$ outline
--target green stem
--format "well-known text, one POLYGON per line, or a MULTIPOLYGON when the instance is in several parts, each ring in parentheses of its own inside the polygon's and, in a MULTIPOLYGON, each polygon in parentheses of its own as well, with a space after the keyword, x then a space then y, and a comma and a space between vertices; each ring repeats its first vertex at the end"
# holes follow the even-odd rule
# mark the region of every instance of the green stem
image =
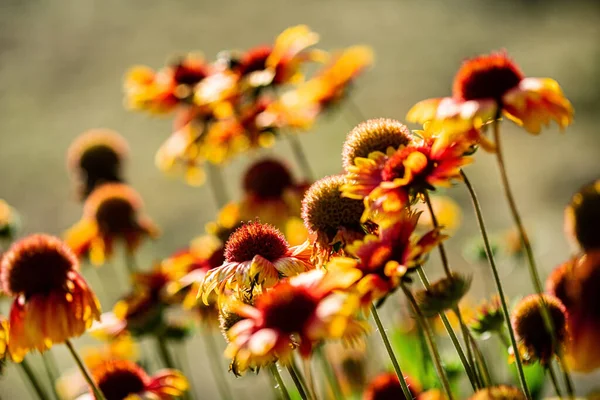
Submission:
POLYGON ((292 362, 291 364, 287 366, 288 371, 298 391, 300 396, 303 400, 306 400, 310 397, 308 397, 305 389, 306 385, 305 383, 303 386, 302 380, 300 377, 301 375, 299 371, 295 362, 292 362))
POLYGON ((546 370, 549 376, 556 393, 557 397, 560 399, 563 397, 561 391, 558 381, 557 377, 551 363, 549 363, 549 364, 546 368, 546 370))
POLYGON ((107 400, 103 394, 100 390, 97 385, 92 378, 89 371, 77 353, 75 349, 70 340, 66 340, 65 343, 74 360, 85 379, 92 391, 94 395, 96 400, 107 400))
POLYGON ((408 387, 408 385, 401 370, 391 345, 377 311, 376 307, 373 304, 371 307, 371 311, 376 324, 378 330, 392 363, 396 374, 398 378, 404 395, 406 399, 410 399, 413 397, 408 387))
POLYGON ((21 369, 31 385, 35 392, 37 396, 40 400, 49 400, 49 399, 40 383, 37 379, 32 369, 27 360, 23 359, 20 363, 17 364, 21 369))
POLYGON ((563 376, 565 383, 567 394, 570 400, 575 398, 573 382, 570 374, 568 365, 566 362, 562 349, 559 348, 557 351, 557 355, 561 370, 563 371, 563 376))
POLYGON ((508 308, 504 291, 496 265, 490 243, 482 213, 478 198, 473 187, 467 177, 463 170, 461 174, 470 195, 484 244, 485 251, 493 274, 493 276, 500 300, 505 321, 507 325, 511 345, 514 351, 515 361, 517 369, 519 380, 524 393, 528 399, 532 399, 526 380, 522 362, 513 328, 510 323, 510 314, 508 308))
POLYGON ((220 361, 221 357, 218 350, 217 344, 210 328, 206 327, 203 330, 205 343, 209 357, 213 366, 211 369, 214 378, 217 384, 218 390, 222 399, 227 400, 233 399, 229 386, 223 373, 223 369, 220 361))
POLYGON ((479 367, 480 373, 483 380, 483 387, 488 387, 492 385, 492 381, 486 361, 481 350, 472 334, 468 332, 469 337, 477 363, 479 367))
POLYGON ((290 396, 288 391, 282 378, 278 370, 278 366, 274 363, 269 366, 269 369, 276 382, 281 393, 282 398, 285 400, 290 400, 290 396))
POLYGON ((453 396, 447 376, 443 367, 441 359, 431 328, 422 313, 411 291, 403 283, 400 285, 412 307, 416 318, 418 322, 424 329, 425 336, 432 359, 445 392, 448 400, 453 400, 453 396))
POLYGON ((41 354, 43 363, 49 379, 51 384, 51 388, 55 399, 60 400, 60 397, 56 390, 56 382, 60 375, 58 368, 56 364, 56 361, 50 349, 45 352, 41 354))
POLYGON ((165 337, 160 335, 156 335, 156 346, 162 363, 165 368, 172 369, 176 369, 175 363, 168 348, 167 341, 165 337))
POLYGON ((322 367, 322 369, 330 386, 335 400, 343 400, 344 396, 343 397, 342 391, 337 378, 333 369, 331 365, 328 361, 324 349, 325 344, 320 345, 322 346, 317 347, 316 352, 322 367))
MULTIPOLYGON (((442 263, 445 273, 448 278, 452 278, 452 274, 449 265, 448 257, 443 243, 439 243, 438 246, 439 251, 442 263)), ((424 191, 424 195, 425 201, 429 211, 433 226, 435 229, 439 229, 440 227, 434 211, 428 191, 424 191)))
MULTIPOLYGON (((458 354, 466 373, 473 390, 476 391, 478 388, 477 380, 471 367, 466 357, 458 339, 446 315, 442 312, 443 313, 439 313, 440 318, 458 354)), ((428 290, 430 289, 430 284, 428 279, 421 266, 417 270, 417 271, 422 282, 425 288, 428 290)))
MULTIPOLYGON (((310 400, 316 400, 317 398, 316 391, 316 387, 311 367, 311 357, 303 359, 303 363, 304 371, 306 378, 303 382, 305 385, 306 391, 308 395, 310 400)), ((302 374, 298 375, 302 378, 302 374)))
POLYGON ((303 173, 305 180, 313 182, 315 175, 311 167, 306 154, 303 149, 297 135, 290 133, 286 135, 290 144, 291 149, 295 159, 303 173))
POLYGON ((217 209, 221 209, 228 202, 229 196, 227 192, 221 168, 217 166, 207 162, 206 168, 209 183, 215 204, 217 209))
MULTIPOLYGON (((453 309, 453 311, 457 318, 462 331, 463 339, 465 343, 466 352, 467 352, 466 356, 472 371, 475 376, 476 374, 476 364, 471 347, 470 334, 468 328, 465 323, 459 310, 458 306, 453 309)), ((479 379, 479 388, 483 387, 483 382, 479 379)))
POLYGON ((135 273, 137 273, 138 268, 137 263, 134 252, 127 249, 125 249, 125 266, 126 266, 129 277, 129 281, 131 282, 135 273))

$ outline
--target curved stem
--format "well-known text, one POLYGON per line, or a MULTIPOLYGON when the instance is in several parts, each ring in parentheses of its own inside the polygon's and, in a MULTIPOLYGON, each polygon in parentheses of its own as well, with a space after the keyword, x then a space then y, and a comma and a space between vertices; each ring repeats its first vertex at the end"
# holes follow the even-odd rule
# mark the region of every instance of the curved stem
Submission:
POLYGON ((54 356, 49 348, 48 350, 41 354, 43 363, 49 379, 50 381, 51 387, 54 397, 58 400, 61 398, 57 392, 56 387, 56 381, 60 375, 54 356))
POLYGON ((269 366, 269 369, 276 382, 281 393, 282 398, 285 400, 290 400, 290 396, 288 391, 282 378, 278 370, 277 364, 273 364, 269 366))
POLYGON ((408 385, 401 370, 398 362, 394 353, 391 345, 377 311, 376 307, 373 304, 371 307, 371 312, 375 321, 378 330, 380 334, 392 363, 396 374, 399 380, 405 398, 410 399, 413 397, 408 387, 408 385))
POLYGON ((202 330, 204 335, 204 339, 208 355, 210 360, 213 365, 212 372, 217 385, 217 388, 222 399, 227 400, 233 399, 229 386, 227 383, 220 360, 221 360, 216 342, 212 333, 211 329, 205 326, 202 330))
POLYGON ((561 391, 560 386, 559 386, 557 377, 551 363, 547 366, 546 370, 549 376, 556 393, 557 397, 560 399, 563 397, 561 391))
POLYGON ((221 168, 217 166, 207 162, 206 169, 211 193, 212 193, 215 205, 217 209, 221 209, 228 201, 229 197, 226 188, 221 168))
POLYGON ((166 339, 165 337, 156 334, 156 343, 158 352, 162 363, 165 368, 174 369, 176 368, 175 363, 169 351, 166 339))
POLYGON ((414 311, 414 314, 418 322, 423 328, 430 353, 445 392, 448 399, 452 400, 453 398, 449 382, 447 376, 443 367, 440 355, 434 340, 433 334, 429 325, 426 319, 423 315, 411 291, 403 284, 400 285, 411 305, 414 311))
MULTIPOLYGON (((446 315, 442 312, 443 313, 439 313, 440 318, 458 354, 466 373, 473 390, 475 391, 479 388, 477 382, 474 372, 471 367, 465 355, 457 336, 452 327, 446 315)), ((421 266, 417 270, 417 271, 422 282, 426 289, 430 289, 430 284, 428 279, 421 266)))
POLYGON ((316 349, 317 356, 321 364, 322 368, 333 394, 333 398, 336 400, 343 400, 343 396, 342 391, 335 373, 330 363, 327 359, 324 349, 325 344, 323 344, 316 349))
POLYGON ((303 400, 307 400, 308 398, 305 388, 306 387, 305 383, 303 386, 302 380, 304 380, 300 378, 301 375, 299 371, 295 362, 292 362, 291 364, 287 366, 288 371, 298 391, 300 396, 303 400))
POLYGON ((301 143, 296 135, 292 133, 289 133, 286 135, 295 159, 299 166, 304 176, 305 180, 313 182, 315 176, 308 160, 308 158, 302 147, 301 143))
POLYGON ((49 398, 46 394, 42 386, 36 377, 27 360, 23 359, 20 363, 17 364, 21 369, 36 393, 37 397, 41 400, 49 400, 49 398))
POLYGON ((94 395, 96 400, 107 400, 103 394, 100 390, 97 385, 94 381, 89 371, 77 353, 75 349, 70 340, 66 340, 65 343, 68 349, 76 363, 83 376, 91 389, 94 395))
POLYGON ((479 201, 473 187, 467 177, 463 170, 461 173, 462 177, 470 195, 484 244, 485 251, 493 274, 493 276, 500 300, 505 321, 507 325, 511 345, 514 351, 515 359, 519 380, 524 393, 528 399, 532 399, 525 377, 522 360, 518 350, 518 346, 513 328, 510 323, 510 314, 508 308, 504 291, 495 262, 493 254, 482 213, 479 201))

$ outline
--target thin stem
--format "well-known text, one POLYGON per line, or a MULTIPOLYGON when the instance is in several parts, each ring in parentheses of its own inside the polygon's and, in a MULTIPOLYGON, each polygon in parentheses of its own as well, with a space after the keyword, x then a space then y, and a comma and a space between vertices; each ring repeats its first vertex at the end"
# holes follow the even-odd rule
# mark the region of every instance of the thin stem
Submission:
POLYGON ((219 209, 223 207, 227 203, 229 198, 223 176, 221 168, 217 166, 207 162, 206 168, 209 183, 215 204, 216 208, 219 209))
POLYGON ((90 388, 92 390, 96 400, 107 400, 103 394, 100 390, 97 385, 92 378, 90 373, 77 353, 75 349, 70 340, 66 340, 65 343, 77 365, 77 366, 81 372, 90 388))
POLYGON ((36 393, 37 397, 41 400, 49 400, 49 399, 40 383, 37 379, 32 369, 27 360, 23 359, 20 363, 17 364, 21 369, 25 375, 36 393))
POLYGON ((321 364, 322 368, 333 394, 334 400, 343 400, 344 396, 343 397, 342 391, 337 378, 333 369, 331 365, 328 361, 324 349, 325 343, 316 349, 317 356, 321 364))
MULTIPOLYGON (((303 359, 304 363, 304 371, 306 378, 303 382, 310 400, 317 400, 316 392, 316 388, 314 379, 311 368, 311 358, 303 359)), ((302 374, 298 375, 302 378, 302 374)))
POLYGON ((507 337, 506 333, 502 330, 496 332, 500 340, 504 346, 508 349, 511 347, 511 342, 509 338, 507 337))
MULTIPOLYGON (((473 374, 476 375, 476 366, 475 359, 472 352, 470 338, 469 340, 470 335, 469 330, 465 323, 459 310, 458 306, 453 309, 453 311, 457 318, 462 331, 463 339, 465 343, 465 346, 467 354, 467 358, 472 370, 473 374)), ((479 382, 480 389, 482 386, 484 382, 480 381, 479 382)))
MULTIPOLYGON (((457 336, 452 327, 446 315, 442 312, 443 313, 439 313, 440 318, 457 352, 462 363, 468 378, 473 390, 475 391, 479 388, 477 382, 474 372, 471 367, 465 355, 457 336)), ((426 289, 430 289, 430 284, 428 279, 421 266, 417 270, 417 271, 422 282, 426 289)))
POLYGON ((573 382, 570 374, 568 365, 566 362, 562 349, 561 350, 559 346, 557 353, 558 360, 560 367, 563 372, 563 376, 565 383, 567 394, 570 400, 575 398, 573 382))
MULTIPOLYGON (((280 400, 281 398, 281 393, 277 386, 279 386, 277 381, 272 373, 265 374, 268 378, 268 383, 271 388, 273 392, 273 399, 276 400, 280 400)), ((269 369, 265 369, 262 371, 266 372, 269 370, 269 369)))
POLYGON ((188 382, 190 387, 189 390, 184 393, 185 398, 193 398, 193 394, 197 393, 196 387, 193 380, 191 376, 191 372, 192 370, 187 353, 185 350, 185 341, 180 346, 176 347, 176 351, 177 359, 180 365, 181 370, 188 378, 188 382))
POLYGON ((138 269, 137 263, 134 252, 127 249, 125 249, 125 265, 127 269, 129 277, 130 283, 132 279, 134 274, 137 273, 137 269, 138 269))
POLYGON ((51 351, 51 348, 45 352, 41 354, 43 363, 49 379, 50 380, 51 388, 54 396, 57 400, 61 399, 57 392, 55 383, 58 378, 60 374, 54 356, 51 351))
POLYGON ((278 370, 277 364, 273 364, 269 366, 269 369, 276 382, 281 393, 282 398, 285 400, 290 400, 290 395, 278 370))
POLYGON ((233 399, 229 386, 223 373, 223 369, 220 361, 221 357, 218 350, 217 344, 210 328, 206 327, 203 331, 206 348, 213 367, 211 370, 213 372, 213 376, 217 384, 218 390, 222 399, 225 400, 233 399))
POLYGON ((453 399, 452 393, 448 379, 442 364, 441 358, 436 344, 435 343, 432 331, 426 319, 422 313, 411 291, 403 284, 400 285, 411 305, 418 323, 423 327, 426 339, 433 362, 445 392, 449 400, 453 399))
POLYGON ((171 369, 176 369, 175 363, 169 351, 167 341, 165 337, 160 335, 156 335, 156 346, 162 363, 164 367, 171 369))
POLYGON ((486 228, 478 198, 473 188, 464 171, 460 172, 470 195, 484 244, 485 251, 491 268, 500 300, 505 321, 507 325, 511 345, 514 351, 516 366, 520 383, 524 393, 528 399, 532 399, 526 380, 522 362, 513 328, 510 323, 510 315, 507 304, 506 299, 494 258, 486 228))
POLYGON ((561 392, 560 385, 559 385, 557 377, 551 363, 546 368, 546 370, 554 388, 557 396, 560 400, 563 397, 561 392))
POLYGON ((303 400, 307 400, 309 398, 306 393, 305 387, 302 383, 300 376, 300 372, 297 370, 297 366, 295 362, 292 362, 291 364, 287 366, 287 369, 298 391, 300 396, 303 400))
POLYGON ((391 345, 377 311, 376 307, 372 304, 371 311, 375 322, 392 363, 396 374, 399 380, 405 398, 410 399, 413 397, 408 387, 408 385, 401 370, 398 362, 394 353, 391 345))
POLYGON ((306 154, 303 149, 297 135, 290 133, 286 135, 290 144, 291 149, 293 153, 295 159, 303 173, 305 179, 313 183, 315 175, 311 167, 306 154))
POLYGON ((475 357, 480 370, 481 375, 483 380, 483 387, 488 387, 492 385, 492 379, 491 379, 488 367, 482 352, 475 339, 470 332, 468 334, 475 357))
MULTIPOLYGON (((439 243, 438 246, 439 251, 442 263, 445 273, 448 278, 452 278, 452 276, 446 251, 443 243, 439 243)), ((439 229, 439 224, 434 211, 429 194, 426 190, 424 194, 425 201, 429 211, 431 218, 434 229, 439 229)))

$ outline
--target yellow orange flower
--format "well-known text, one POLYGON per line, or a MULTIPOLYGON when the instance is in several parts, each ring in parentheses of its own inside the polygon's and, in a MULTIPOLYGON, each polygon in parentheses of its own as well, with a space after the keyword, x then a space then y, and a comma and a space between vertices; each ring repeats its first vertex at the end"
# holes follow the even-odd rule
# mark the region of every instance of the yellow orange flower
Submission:
POLYGON ((600 332, 600 313, 597 306, 600 292, 600 252, 593 251, 562 264, 555 269, 548 279, 547 284, 548 291, 559 299, 564 305, 568 313, 567 327, 571 338, 566 345, 566 355, 571 368, 576 371, 589 372, 600 368, 600 352, 597 345, 597 339, 600 332))
POLYGON ((502 115, 515 122, 529 132, 535 134, 539 133, 542 127, 554 120, 561 128, 568 126, 573 120, 573 109, 570 103, 564 96, 557 82, 548 78, 527 78, 504 51, 476 57, 465 61, 459 70, 454 80, 452 97, 430 99, 419 102, 408 112, 407 119, 412 122, 424 123, 430 121, 434 126, 433 130, 444 131, 446 135, 455 136, 481 128, 485 123, 502 115))
POLYGON ((356 158, 353 166, 348 166, 347 182, 342 188, 344 196, 354 199, 363 199, 365 204, 365 212, 362 219, 383 220, 387 216, 402 212, 412 198, 428 190, 434 190, 436 186, 449 187, 452 181, 461 179, 460 172, 461 167, 471 162, 471 158, 465 155, 465 143, 455 141, 447 146, 437 146, 438 138, 426 137, 396 151, 380 152, 373 152, 366 158, 356 158))
POLYGON ((363 333, 366 328, 363 322, 356 320, 354 316, 357 310, 358 302, 350 293, 338 291, 347 288, 360 278, 360 273, 356 270, 339 270, 333 271, 313 270, 280 282, 271 289, 255 298, 255 305, 238 304, 233 310, 243 318, 227 332, 231 340, 226 350, 226 356, 232 359, 232 371, 238 375, 248 369, 267 365, 277 360, 285 365, 290 361, 295 347, 299 346, 300 354, 305 357, 310 355, 314 345, 323 340, 344 338, 351 331, 350 340, 363 333))
MULTIPOLYGON (((398 378, 395 373, 382 373, 373 378, 365 390, 362 399, 365 400, 385 400, 389 399, 406 400, 412 400, 410 399, 406 399, 403 392, 398 378)), ((416 382, 407 377, 406 379, 412 398, 420 398, 421 389, 416 382)))
POLYGON ((133 339, 129 333, 125 332, 124 333, 115 337, 107 343, 100 346, 84 348, 82 351, 82 355, 84 362, 88 368, 93 369, 108 360, 129 360, 134 361, 138 359, 139 355, 139 349, 137 344, 133 339))
POLYGON ((573 195, 570 203, 565 210, 565 231, 568 237, 576 246, 575 247, 587 252, 595 250, 600 250, 600 235, 598 235, 598 227, 600 223, 600 179, 583 186, 577 193, 573 195))
POLYGON ((0 241, 11 241, 16 235, 19 228, 20 222, 18 215, 15 209, 8 204, 4 199, 0 199, 0 241))
POLYGON ((364 307, 369 306, 373 301, 384 297, 396 289, 405 275, 422 263, 427 253, 437 246, 439 242, 445 238, 438 230, 433 230, 418 238, 413 234, 420 214, 405 210, 397 220, 381 228, 378 235, 368 235, 362 240, 354 242, 346 248, 347 253, 356 258, 338 257, 332 258, 327 265, 328 268, 335 267, 357 269, 362 272, 363 278, 357 283, 357 289, 361 296, 361 302, 364 307))
POLYGON ((84 205, 83 218, 66 233, 66 242, 78 256, 89 256, 91 262, 98 265, 104 263, 105 259, 112 257, 114 244, 117 240, 121 240, 125 243, 126 251, 133 254, 139 246, 143 238, 157 236, 158 230, 148 217, 141 215, 142 202, 140 197, 132 188, 123 184, 114 183, 102 185, 89 196, 84 205))
POLYGON ((310 235, 315 237, 314 242, 313 259, 319 266, 326 262, 332 254, 341 253, 347 244, 364 237, 365 234, 375 229, 369 222, 361 223, 361 217, 364 211, 363 203, 358 200, 342 197, 342 188, 346 181, 343 175, 335 175, 320 179, 307 190, 302 205, 302 217, 310 235))
POLYGON ((0 277, 3 291, 15 298, 11 308, 9 320, 10 324, 8 349, 14 361, 20 362, 28 352, 35 349, 45 351, 53 345, 81 335, 91 326, 93 321, 100 319, 100 305, 92 290, 78 272, 79 266, 77 259, 71 250, 59 239, 48 235, 38 234, 29 236, 15 243, 4 256, 0 265, 0 277))
POLYGON ((70 172, 79 185, 78 192, 81 199, 85 199, 95 188, 104 183, 113 182, 123 182, 122 167, 128 156, 129 150, 128 145, 124 138, 116 132, 108 129, 93 129, 85 132, 77 137, 70 146, 67 153, 67 165, 70 172))
POLYGON ((179 371, 167 369, 159 371, 152 376, 150 376, 139 366, 133 362, 126 360, 107 360, 91 370, 92 375, 99 388, 107 400, 120 400, 134 398, 155 398, 158 400, 174 400, 178 398, 190 388, 187 379, 179 371))
POLYGON ((479 390, 468 399, 471 400, 525 400, 526 398, 522 391, 519 389, 511 386, 503 385, 499 385, 497 386, 493 386, 479 390))
POLYGON ((0 316, 0 375, 4 372, 4 368, 6 361, 11 358, 8 351, 9 333, 10 330, 8 321, 3 317, 5 316, 0 316))

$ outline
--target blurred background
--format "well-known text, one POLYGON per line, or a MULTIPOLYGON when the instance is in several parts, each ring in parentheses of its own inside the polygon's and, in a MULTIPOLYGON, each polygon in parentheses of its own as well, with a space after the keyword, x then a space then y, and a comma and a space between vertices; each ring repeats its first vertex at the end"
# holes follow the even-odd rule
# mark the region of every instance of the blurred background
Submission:
MULTIPOLYGON (((375 66, 359 79, 351 98, 365 117, 388 117, 403 120, 409 107, 421 99, 449 95, 453 75, 464 58, 505 48, 528 76, 556 78, 576 108, 576 123, 562 134, 554 125, 536 138, 508 123, 502 126, 511 180, 523 215, 532 235, 543 277, 556 265, 569 257, 570 251, 562 231, 563 208, 576 189, 599 176, 600 139, 597 114, 600 107, 600 1, 427 1, 285 0, 239 1, 79 0, 41 1, 0 0, 0 196, 21 212, 24 233, 45 232, 59 235, 80 218, 81 210, 66 172, 65 153, 72 139, 89 128, 111 128, 121 133, 129 142, 132 152, 126 175, 145 200, 147 214, 156 221, 164 235, 144 248, 139 260, 144 267, 186 245, 190 239, 204 231, 204 224, 214 218, 216 210, 207 187, 194 188, 164 176, 154 165, 154 153, 171 132, 171 121, 126 111, 122 102, 122 76, 131 65, 144 64, 159 69, 171 55, 200 50, 210 60, 223 49, 245 49, 261 43, 270 43, 285 27, 305 23, 321 35, 320 48, 331 50, 355 44, 372 45, 376 58, 375 66)), ((340 172, 340 148, 346 134, 360 119, 344 105, 300 138, 318 177, 340 172)), ((466 170, 478 191, 489 228, 501 235, 512 227, 493 156, 479 151, 476 163, 466 170)), ((478 233, 466 191, 460 187, 447 192, 463 207, 463 224, 449 242, 451 261, 455 268, 473 272, 478 286, 478 267, 468 262, 464 249, 478 233)), ((196 386, 202 388, 203 399, 218 398, 200 340, 193 339, 186 344, 196 386)), ((252 158, 265 154, 288 160, 298 175, 287 142, 278 142, 274 148, 237 160, 225 167, 229 193, 234 199, 240 192, 239 175, 252 158)), ((26 399, 30 396, 13 367, 0 380, 0 399, 26 399)), ((530 292, 525 268, 506 269, 507 290, 512 297, 530 292)), ((231 379, 236 388, 263 390, 266 383, 255 377, 231 379)), ((55 349, 62 370, 72 365, 61 345, 55 349)), ((470 301, 477 303, 482 295, 475 290, 470 301)), ((84 337, 76 341, 79 346, 91 341, 84 337)), ((250 398, 248 392, 238 391, 240 398, 250 398)), ((110 270, 100 269, 99 274, 110 274, 110 270)))

